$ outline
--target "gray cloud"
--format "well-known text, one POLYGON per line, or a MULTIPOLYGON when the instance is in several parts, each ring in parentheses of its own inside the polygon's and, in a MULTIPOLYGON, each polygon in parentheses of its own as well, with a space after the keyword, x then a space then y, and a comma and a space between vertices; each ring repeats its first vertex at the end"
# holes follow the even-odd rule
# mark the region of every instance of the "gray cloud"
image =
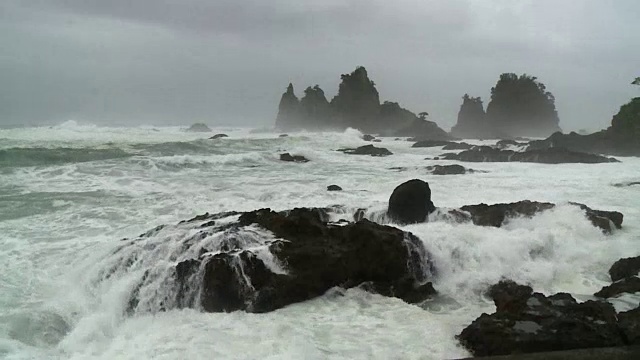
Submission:
POLYGON ((290 80, 299 92, 307 85, 320 84, 330 97, 336 91, 340 74, 351 71, 356 65, 366 65, 383 98, 397 101, 413 111, 427 110, 445 129, 454 124, 461 97, 465 92, 488 99, 490 90, 501 72, 529 73, 538 76, 556 96, 563 129, 605 128, 618 107, 638 92, 627 84, 638 74, 637 61, 640 56, 640 26, 634 16, 640 8, 635 0, 623 0, 606 3, 598 0, 568 1, 401 0, 397 1, 279 0, 275 1, 189 0, 30 0, 7 0, 0 5, 0 43, 4 48, 0 55, 0 124, 58 122, 72 118, 97 123, 138 124, 188 124, 199 120, 212 124, 269 126, 273 122, 279 97, 290 80))

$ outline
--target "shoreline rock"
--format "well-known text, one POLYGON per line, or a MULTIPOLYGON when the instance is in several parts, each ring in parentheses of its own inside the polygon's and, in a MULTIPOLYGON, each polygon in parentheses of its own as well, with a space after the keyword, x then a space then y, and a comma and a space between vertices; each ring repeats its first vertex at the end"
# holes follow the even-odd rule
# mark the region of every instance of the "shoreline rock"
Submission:
POLYGON ((386 148, 379 148, 372 145, 366 145, 353 149, 341 149, 337 150, 346 154, 355 155, 368 155, 376 157, 380 157, 392 155, 394 154, 386 148))
POLYGON ((602 156, 598 155, 571 151, 564 148, 552 148, 533 150, 529 150, 522 152, 518 152, 510 150, 502 150, 487 146, 478 146, 468 150, 463 151, 457 154, 451 153, 441 155, 440 158, 448 160, 455 160, 467 162, 525 162, 549 164, 578 163, 585 163, 589 164, 619 162, 617 159, 602 156))

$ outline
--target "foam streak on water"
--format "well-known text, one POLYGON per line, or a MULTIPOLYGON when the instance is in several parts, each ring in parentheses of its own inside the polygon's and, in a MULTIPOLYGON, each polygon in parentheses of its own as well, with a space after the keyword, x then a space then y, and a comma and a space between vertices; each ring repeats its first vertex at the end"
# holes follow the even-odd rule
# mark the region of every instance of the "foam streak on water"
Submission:
MULTIPOLYGON (((244 129, 214 129, 230 137, 209 141, 210 134, 187 133, 178 128, 103 128, 67 123, 56 127, 0 130, 0 358, 30 359, 255 358, 336 359, 451 358, 469 355, 453 337, 482 312, 493 312, 493 305, 481 295, 486 287, 504 277, 531 284, 537 292, 569 291, 583 301, 609 281, 607 270, 616 259, 640 254, 640 187, 616 187, 611 184, 640 181, 640 159, 623 157, 621 163, 552 165, 509 163, 472 163, 462 165, 486 172, 455 176, 432 176, 423 167, 443 163, 426 159, 442 154, 441 148, 411 148, 410 142, 388 138, 379 144, 395 153, 392 157, 380 158, 345 155, 335 149, 365 145, 357 131, 317 134, 301 133, 282 138, 272 133, 253 134, 244 129), (185 241, 199 230, 177 222, 206 212, 245 211, 268 207, 279 210, 301 207, 346 206, 335 218, 349 218, 357 208, 366 208, 366 218, 388 223, 382 212, 394 187, 414 177, 429 181, 436 206, 450 208, 467 204, 508 202, 526 199, 559 203, 559 207, 530 219, 516 219, 499 229, 452 223, 435 214, 429 223, 401 227, 419 237, 433 257, 438 271, 433 284, 442 295, 419 307, 359 290, 332 290, 322 297, 265 314, 208 314, 163 302, 172 290, 167 274, 176 263, 205 249, 215 252, 223 233, 212 233, 184 248, 185 241), (567 204, 571 200, 600 209, 624 212, 624 228, 607 237, 591 225, 580 210, 567 204), (280 162, 278 156, 281 152, 303 155, 312 161, 302 164, 280 162), (128 311, 131 292, 139 289, 139 306, 135 312, 128 311), (134 246, 122 247, 161 223, 169 226, 151 232, 134 246), (341 185, 343 192, 326 192, 329 184, 341 185)), ((276 270, 284 271, 262 248, 273 236, 255 227, 238 237, 276 270)), ((640 301, 634 296, 613 301, 620 310, 640 301)))

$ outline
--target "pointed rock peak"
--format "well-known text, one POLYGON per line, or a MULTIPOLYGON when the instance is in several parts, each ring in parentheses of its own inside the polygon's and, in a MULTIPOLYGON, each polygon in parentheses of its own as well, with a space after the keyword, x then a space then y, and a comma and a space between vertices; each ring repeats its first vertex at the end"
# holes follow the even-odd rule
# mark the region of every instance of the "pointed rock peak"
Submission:
POLYGON ((294 89, 292 83, 289 83, 289 84, 286 91, 287 94, 290 94, 294 95, 294 89))

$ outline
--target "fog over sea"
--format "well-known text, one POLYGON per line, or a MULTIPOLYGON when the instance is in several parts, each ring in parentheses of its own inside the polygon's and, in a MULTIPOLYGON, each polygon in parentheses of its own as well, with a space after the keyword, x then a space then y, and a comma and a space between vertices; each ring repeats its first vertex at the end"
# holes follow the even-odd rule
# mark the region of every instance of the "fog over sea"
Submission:
MULTIPOLYGON (((532 286, 535 291, 545 293, 568 292, 581 302, 611 282, 607 270, 619 258, 638 255, 640 240, 640 186, 617 187, 613 184, 640 180, 640 157, 619 157, 620 163, 588 164, 466 163, 462 165, 482 172, 438 177, 427 172, 425 166, 457 162, 425 160, 446 152, 438 148, 412 148, 406 139, 383 138, 379 145, 395 153, 387 157, 353 156, 335 150, 365 145, 360 132, 290 133, 288 137, 249 129, 217 128, 211 133, 190 133, 179 127, 101 127, 69 121, 53 127, 0 129, 0 358, 15 359, 281 359, 440 359, 470 356, 454 337, 483 312, 493 313, 495 306, 483 294, 487 287, 506 277, 532 286), (440 295, 418 306, 356 289, 328 291, 324 296, 267 313, 205 313, 195 309, 166 309, 143 307, 131 315, 125 311, 135 285, 147 268, 168 269, 180 261, 171 255, 172 243, 187 235, 172 229, 148 241, 165 245, 136 255, 141 266, 116 270, 114 251, 122 245, 122 238, 131 238, 163 224, 172 225, 206 212, 247 211, 268 207, 275 210, 342 205, 351 210, 365 207, 371 220, 385 221, 374 215, 385 209, 394 187, 415 177, 429 182, 435 206, 447 209, 470 204, 532 200, 554 202, 560 206, 529 219, 514 219, 501 228, 456 224, 433 218, 430 222, 398 227, 417 235, 431 254, 439 275, 432 282, 440 295), (573 200, 597 209, 621 211, 624 215, 623 228, 607 236, 589 222, 579 208, 566 204, 573 200), (278 160, 283 152, 306 156, 308 163, 291 163, 278 160), (338 184, 344 191, 327 192, 327 185, 338 184), (215 133, 229 134, 227 138, 208 140, 215 133)), ((618 311, 637 307, 640 293, 611 300, 618 311)), ((165 290, 154 281, 140 294, 152 297, 165 290)), ((496 141, 468 141, 475 144, 491 144, 496 141)))

